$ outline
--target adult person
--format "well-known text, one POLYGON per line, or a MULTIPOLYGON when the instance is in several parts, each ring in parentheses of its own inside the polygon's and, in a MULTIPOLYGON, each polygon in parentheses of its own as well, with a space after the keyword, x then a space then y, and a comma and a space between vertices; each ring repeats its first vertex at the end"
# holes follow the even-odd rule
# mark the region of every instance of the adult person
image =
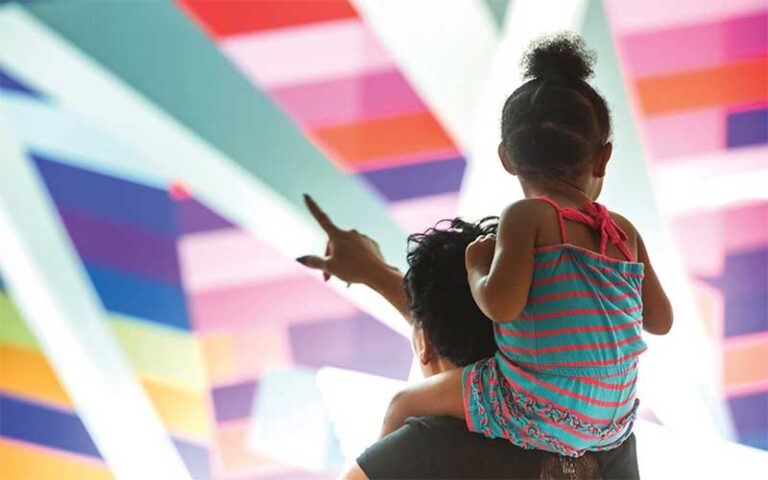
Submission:
MULTIPOLYGON (((326 278, 332 275, 348 283, 361 283, 375 290, 400 311, 413 328, 412 344, 423 373, 427 377, 492 356, 496 351, 492 322, 482 313, 473 300, 467 280, 464 257, 466 246, 481 235, 495 234, 498 222, 497 218, 489 217, 476 223, 469 223, 457 218, 440 224, 424 233, 409 236, 407 261, 409 267, 405 275, 386 263, 375 241, 355 230, 345 230, 338 228, 310 197, 304 196, 308 209, 329 237, 325 257, 308 255, 297 259, 303 265, 323 271, 326 278)), ((444 417, 409 418, 403 427, 378 441, 364 452, 342 477, 348 480, 426 478, 639 478, 633 434, 620 447, 606 452, 588 453, 576 459, 536 450, 524 450, 503 439, 491 439, 469 432, 461 420, 444 417)))

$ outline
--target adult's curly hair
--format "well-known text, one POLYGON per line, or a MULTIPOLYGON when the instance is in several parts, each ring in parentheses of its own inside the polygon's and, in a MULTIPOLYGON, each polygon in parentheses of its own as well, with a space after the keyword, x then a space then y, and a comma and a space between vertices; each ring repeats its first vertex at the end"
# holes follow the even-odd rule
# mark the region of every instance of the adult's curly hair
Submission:
POLYGON ((503 108, 501 126, 502 145, 507 161, 511 162, 522 176, 541 174, 553 177, 570 178, 581 173, 588 160, 611 139, 611 115, 606 101, 587 81, 592 75, 596 57, 595 53, 588 49, 582 38, 570 31, 558 34, 541 38, 531 43, 522 60, 523 78, 528 80, 509 96, 503 108))
POLYGON ((470 292, 465 264, 465 251, 467 246, 481 235, 497 233, 498 217, 487 217, 475 223, 470 223, 460 219, 444 220, 423 233, 412 234, 408 238, 408 249, 407 260, 409 268, 404 277, 404 286, 412 316, 416 326, 422 328, 438 354, 449 359, 456 365, 463 366, 494 355, 497 349, 494 337, 492 321, 481 312, 470 292))

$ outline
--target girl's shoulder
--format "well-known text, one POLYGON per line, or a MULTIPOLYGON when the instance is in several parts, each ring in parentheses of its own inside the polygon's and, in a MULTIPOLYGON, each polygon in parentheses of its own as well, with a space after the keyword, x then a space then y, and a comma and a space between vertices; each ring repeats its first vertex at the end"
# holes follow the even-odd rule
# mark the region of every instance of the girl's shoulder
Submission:
POLYGON ((550 205, 538 198, 525 198, 517 201, 509 205, 502 210, 500 217, 500 225, 513 223, 517 226, 535 226, 545 222, 556 213, 550 205))

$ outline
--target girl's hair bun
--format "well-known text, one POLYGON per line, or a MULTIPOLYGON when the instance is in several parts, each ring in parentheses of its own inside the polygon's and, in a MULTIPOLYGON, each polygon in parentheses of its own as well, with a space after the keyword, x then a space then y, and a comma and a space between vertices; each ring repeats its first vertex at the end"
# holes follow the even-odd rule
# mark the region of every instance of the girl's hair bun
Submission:
POLYGON ((564 32, 551 36, 545 37, 533 42, 525 53, 522 60, 523 79, 538 79, 569 83, 588 79, 593 73, 593 67, 596 57, 594 52, 586 47, 584 40, 577 34, 570 32, 564 32))

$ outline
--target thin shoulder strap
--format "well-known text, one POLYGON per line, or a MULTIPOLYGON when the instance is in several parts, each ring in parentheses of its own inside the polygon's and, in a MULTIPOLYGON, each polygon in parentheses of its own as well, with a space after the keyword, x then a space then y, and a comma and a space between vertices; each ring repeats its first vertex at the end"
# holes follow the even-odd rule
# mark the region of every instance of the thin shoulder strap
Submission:
POLYGON ((567 243, 566 231, 562 208, 559 205, 559 204, 552 199, 546 196, 540 196, 539 199, 544 201, 550 204, 557 212, 562 243, 567 243))

